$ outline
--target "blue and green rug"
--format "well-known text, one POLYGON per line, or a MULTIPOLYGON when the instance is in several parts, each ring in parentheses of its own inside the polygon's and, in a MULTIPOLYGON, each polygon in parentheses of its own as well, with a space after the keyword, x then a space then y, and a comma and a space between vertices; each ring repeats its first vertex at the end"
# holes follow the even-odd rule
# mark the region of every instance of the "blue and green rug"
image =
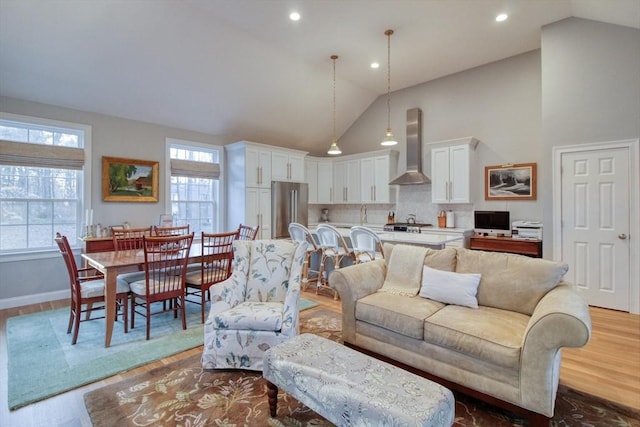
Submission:
MULTIPOLYGON (((200 307, 194 304, 187 304, 187 330, 182 330, 180 319, 174 319, 172 312, 152 316, 151 340, 145 341, 145 320, 139 315, 136 319, 136 328, 124 334, 121 320, 116 322, 110 348, 104 348, 104 319, 81 323, 78 341, 75 346, 71 346, 71 335, 66 334, 69 312, 66 308, 7 318, 8 386, 8 407, 13 410, 58 394, 169 356, 202 345, 203 341, 203 326, 200 320, 200 307)), ((317 303, 301 298, 299 304, 300 311, 314 307, 317 303)))

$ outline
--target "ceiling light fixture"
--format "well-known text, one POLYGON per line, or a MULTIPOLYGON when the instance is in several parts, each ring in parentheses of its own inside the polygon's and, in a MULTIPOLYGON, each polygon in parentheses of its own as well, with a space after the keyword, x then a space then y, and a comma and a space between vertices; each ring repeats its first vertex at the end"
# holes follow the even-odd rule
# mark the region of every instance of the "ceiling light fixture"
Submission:
POLYGON ((291 14, 290 12, 289 18, 293 21, 299 21, 301 17, 301 15, 297 12, 292 12, 291 14))
POLYGON ((331 155, 338 155, 342 153, 340 149, 337 144, 336 133, 336 61, 339 57, 336 55, 332 55, 331 58, 333 62, 333 121, 332 142, 330 147, 327 153, 331 155))
POLYGON ((371 63, 370 67, 373 69, 375 69, 379 68, 380 64, 378 62, 375 62, 371 63))
POLYGON ((505 21, 508 17, 509 16, 505 13, 500 13, 502 14, 498 14, 495 19, 497 22, 501 22, 505 21))
POLYGON ((386 135, 380 145, 387 146, 392 146, 398 143, 392 133, 390 126, 390 37, 394 32, 393 30, 389 29, 383 33, 387 36, 388 42, 388 49, 387 71, 388 69, 387 78, 387 84, 388 82, 387 91, 387 111, 388 125, 386 131, 386 135))

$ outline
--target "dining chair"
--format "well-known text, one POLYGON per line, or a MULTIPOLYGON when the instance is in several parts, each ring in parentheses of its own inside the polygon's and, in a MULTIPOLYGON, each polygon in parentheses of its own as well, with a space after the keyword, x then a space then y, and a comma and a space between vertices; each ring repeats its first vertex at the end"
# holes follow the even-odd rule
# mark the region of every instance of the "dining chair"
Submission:
POLYGON ((312 233, 308 228, 301 224, 297 223, 290 223, 288 227, 288 231, 291 238, 295 243, 303 242, 307 242, 308 244, 302 271, 301 288, 305 292, 311 282, 315 282, 317 287, 320 276, 319 269, 312 269, 312 263, 319 260, 314 260, 314 258, 319 258, 321 255, 321 250, 312 233))
POLYGON ((253 227, 246 225, 240 224, 238 228, 238 231, 239 235, 238 239, 243 240, 255 240, 258 234, 259 228, 259 226, 253 227))
POLYGON ((190 233, 190 226, 188 223, 187 225, 179 226, 164 227, 160 226, 153 226, 153 235, 158 236, 184 235, 190 233))
MULTIPOLYGON (((103 310, 105 301, 104 293, 105 285, 104 276, 92 267, 78 268, 70 245, 66 236, 56 233, 55 240, 62 255, 69 275, 71 295, 70 313, 67 334, 73 332, 72 345, 76 344, 79 332, 80 322, 100 319, 105 317, 91 317, 93 310, 103 310), (93 307, 94 303, 103 303, 99 307, 93 307), (86 318, 81 318, 84 313, 86 318)), ((124 332, 128 333, 128 312, 129 286, 124 282, 118 281, 116 291, 116 304, 123 314, 124 332)))
POLYGON ((144 264, 144 278, 130 283, 131 295, 131 328, 135 328, 135 315, 139 314, 146 318, 146 340, 150 339, 150 321, 152 315, 173 311, 176 319, 179 310, 181 314, 182 328, 186 330, 185 299, 185 290, 186 268, 190 249, 193 238, 193 233, 187 235, 173 236, 143 236, 144 264), (169 308, 166 304, 162 304, 162 310, 152 312, 152 303, 161 302, 170 301, 169 308), (144 308, 140 311, 136 308, 144 308))
POLYGON ((353 252, 353 257, 356 264, 371 261, 377 258, 384 258, 383 247, 379 236, 371 229, 364 226, 352 226, 350 229, 350 236, 353 252))
POLYGON ((115 251, 122 250, 143 249, 143 237, 146 236, 148 237, 152 235, 152 226, 147 227, 135 228, 112 228, 112 237, 115 251))
POLYGON ((316 289, 316 294, 321 289, 328 289, 333 292, 334 300, 338 300, 338 295, 337 291, 330 287, 328 279, 327 261, 331 261, 334 269, 340 268, 343 261, 347 259, 353 259, 353 253, 340 233, 336 228, 328 224, 319 224, 316 229, 320 244, 321 254, 321 258, 319 272, 319 279, 316 289))
POLYGON ((187 272, 186 279, 186 301, 201 305, 201 320, 203 324, 205 320, 205 306, 210 294, 209 289, 213 285, 227 279, 231 275, 233 256, 233 241, 238 239, 238 230, 224 233, 208 233, 202 232, 201 237, 202 258, 199 271, 187 272), (199 301, 188 298, 194 296, 198 297, 199 301))

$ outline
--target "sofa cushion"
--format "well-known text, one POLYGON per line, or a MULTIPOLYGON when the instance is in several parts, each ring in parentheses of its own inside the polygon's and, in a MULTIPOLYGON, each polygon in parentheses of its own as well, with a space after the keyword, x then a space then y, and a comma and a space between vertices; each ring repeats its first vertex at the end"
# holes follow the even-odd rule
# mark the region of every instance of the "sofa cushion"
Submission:
POLYGON ((419 294, 420 297, 427 298, 448 304, 452 304, 464 306, 475 309, 479 307, 476 297, 478 286, 481 278, 481 274, 471 273, 458 273, 440 270, 424 266, 423 270, 422 285, 419 294))
POLYGON ((481 306, 476 310, 465 307, 453 305, 448 305, 425 319, 424 332, 424 341, 443 347, 501 366, 513 369, 520 369, 520 355, 524 333, 528 324, 530 317, 516 312, 481 306))
POLYGON ((424 265, 438 270, 447 271, 451 272, 456 271, 457 255, 456 248, 446 248, 438 250, 429 248, 426 255, 424 265))
MULTIPOLYGON (((451 248, 437 249, 427 248, 427 252, 424 261, 424 265, 440 270, 447 271, 456 271, 457 252, 455 248, 451 248)), ((396 245, 386 242, 383 245, 383 249, 385 254, 385 258, 389 259, 396 245)))
POLYGON ((424 335, 423 331, 424 325, 424 319, 441 309, 445 305, 439 302, 418 297, 411 297, 387 293, 383 293, 377 292, 360 299, 356 302, 356 319, 362 321, 393 331, 397 333, 417 339, 422 340, 424 335))
POLYGON ((487 252, 457 248, 457 257, 456 272, 463 273, 480 273, 482 277, 478 290, 477 298, 480 306, 488 306, 517 312, 528 315, 532 314, 537 304, 544 295, 558 284, 568 269, 568 264, 512 254, 487 252))

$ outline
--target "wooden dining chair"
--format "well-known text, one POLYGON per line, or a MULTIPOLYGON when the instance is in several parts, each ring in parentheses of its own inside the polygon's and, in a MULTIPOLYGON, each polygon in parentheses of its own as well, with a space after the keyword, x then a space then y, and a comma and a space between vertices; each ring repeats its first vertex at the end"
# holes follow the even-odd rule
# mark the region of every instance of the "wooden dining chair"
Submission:
POLYGON ((238 228, 238 232, 239 234, 238 239, 241 240, 255 240, 258 234, 259 228, 259 226, 253 227, 246 225, 240 224, 238 228))
POLYGON ((187 301, 201 305, 201 319, 204 324, 205 318, 205 309, 206 301, 210 299, 210 287, 217 283, 224 281, 231 275, 233 256, 233 241, 238 239, 239 232, 237 230, 233 232, 219 233, 208 233, 202 232, 201 241, 202 253, 203 257, 198 271, 188 272, 186 279, 186 289, 187 301), (189 299, 189 296, 197 296, 198 300, 189 299))
POLYGON ((183 329, 186 329, 185 300, 185 287, 186 269, 189 253, 193 238, 193 233, 187 235, 173 236, 143 236, 144 264, 145 278, 130 283, 131 295, 131 328, 135 328, 135 315, 139 314, 146 318, 146 339, 149 340, 150 334, 151 316, 156 314, 173 311, 176 319, 180 310, 183 329), (169 307, 164 303, 161 310, 152 313, 152 303, 170 301, 169 307), (144 310, 136 310, 140 307, 144 310))
POLYGON ((152 235, 152 228, 150 225, 149 227, 133 228, 126 229, 122 228, 113 228, 112 231, 113 244, 116 251, 121 250, 143 249, 143 237, 146 236, 148 237, 152 235))
MULTIPOLYGON (((92 267, 78 268, 70 245, 66 236, 56 233, 55 239, 66 265, 70 281, 71 299, 69 320, 67 334, 73 332, 72 345, 76 344, 79 332, 80 322, 104 318, 104 316, 98 317, 91 317, 93 310, 103 310, 105 301, 104 293, 105 285, 104 276, 92 267), (95 308, 95 303, 103 303, 95 308), (85 314, 84 320, 81 315, 85 314)), ((117 306, 123 314, 124 332, 128 333, 128 313, 129 285, 118 280, 116 292, 116 300, 117 306)))
POLYGON ((156 236, 164 236, 181 235, 190 234, 190 225, 186 224, 188 225, 180 226, 165 227, 157 226, 153 226, 153 234, 156 236))

